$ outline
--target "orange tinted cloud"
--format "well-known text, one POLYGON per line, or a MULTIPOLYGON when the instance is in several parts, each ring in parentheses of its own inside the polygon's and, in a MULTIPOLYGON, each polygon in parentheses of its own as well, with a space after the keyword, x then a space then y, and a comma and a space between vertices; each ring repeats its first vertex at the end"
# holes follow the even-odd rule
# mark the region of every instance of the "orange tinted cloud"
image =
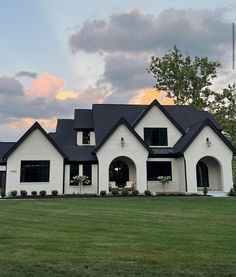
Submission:
POLYGON ((137 95, 130 99, 129 104, 149 104, 155 99, 156 99, 163 105, 172 105, 174 104, 173 99, 167 97, 165 92, 161 91, 157 91, 153 88, 147 88, 140 92, 139 95, 137 95))
POLYGON ((64 84, 64 80, 59 78, 55 76, 50 75, 47 73, 43 73, 36 79, 32 81, 32 84, 30 88, 26 89, 25 90, 26 95, 32 98, 40 97, 47 98, 51 99, 55 97, 60 89, 63 88, 64 84))
POLYGON ((46 119, 45 119, 26 118, 23 118, 25 119, 15 121, 11 123, 7 124, 7 128, 8 128, 11 130, 18 130, 22 129, 25 130, 31 127, 35 122, 36 121, 38 121, 42 127, 50 131, 55 129, 56 124, 57 120, 56 118, 46 119))
POLYGON ((57 99, 60 100, 73 99, 77 99, 78 97, 78 93, 77 93, 73 91, 61 91, 63 92, 58 92, 56 96, 57 99))

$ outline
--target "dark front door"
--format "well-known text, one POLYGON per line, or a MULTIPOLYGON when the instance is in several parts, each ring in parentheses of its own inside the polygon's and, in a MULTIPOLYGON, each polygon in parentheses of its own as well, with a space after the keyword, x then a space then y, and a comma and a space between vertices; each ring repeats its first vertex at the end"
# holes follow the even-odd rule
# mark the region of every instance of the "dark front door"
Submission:
POLYGON ((109 180, 111 181, 115 181, 117 186, 120 187, 124 187, 129 179, 129 169, 126 163, 122 161, 117 160, 117 161, 112 162, 109 169, 109 180))
POLYGON ((204 162, 200 161, 197 164, 197 169, 196 167, 197 173, 197 186, 200 187, 209 187, 209 182, 208 169, 207 165, 204 162))
POLYGON ((6 172, 4 171, 0 171, 0 188, 1 188, 5 189, 6 183, 6 172))

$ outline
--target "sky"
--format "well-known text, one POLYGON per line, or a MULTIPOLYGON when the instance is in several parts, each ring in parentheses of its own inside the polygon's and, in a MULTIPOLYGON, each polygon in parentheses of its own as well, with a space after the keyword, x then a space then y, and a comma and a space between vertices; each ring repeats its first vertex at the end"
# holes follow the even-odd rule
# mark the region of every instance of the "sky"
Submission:
POLYGON ((153 88, 155 81, 146 69, 150 61, 150 56, 164 56, 175 44, 184 53, 188 53, 192 56, 207 56, 211 59, 220 61, 222 65, 212 87, 219 92, 230 83, 235 82, 235 73, 232 69, 232 22, 236 20, 236 0, 213 1, 191 0, 170 1, 148 0, 143 1, 125 0, 114 1, 104 0, 97 1, 65 0, 0 0, 0 32, 1 36, 0 51, 0 141, 16 141, 37 120, 48 132, 55 129, 57 118, 73 118, 74 108, 90 108, 95 103, 112 103, 149 104, 155 97, 165 104, 171 104, 170 100, 165 97, 164 93, 157 93, 153 88))

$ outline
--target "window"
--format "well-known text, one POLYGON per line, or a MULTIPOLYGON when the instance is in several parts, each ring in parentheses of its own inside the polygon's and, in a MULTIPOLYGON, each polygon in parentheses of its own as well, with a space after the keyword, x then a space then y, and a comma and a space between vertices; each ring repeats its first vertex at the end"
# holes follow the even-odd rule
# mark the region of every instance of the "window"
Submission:
POLYGON ((91 174, 92 176, 91 164, 87 163, 86 163, 84 164, 83 165, 83 175, 88 177, 89 181, 90 181, 89 184, 82 184, 85 185, 91 185, 92 181, 91 178, 92 180, 91 176, 92 178, 91 174))
POLYGON ((6 181, 6 171, 0 171, 0 188, 1 188, 5 189, 6 181))
POLYGON ((83 136, 82 140, 83 144, 90 144, 90 131, 86 130, 83 131, 83 136))
POLYGON ((79 175, 79 163, 75 162, 73 163, 71 163, 70 166, 70 185, 73 186, 78 185, 76 184, 78 183, 74 182, 73 177, 79 175))
POLYGON ((144 141, 148 144, 146 145, 153 146, 166 146, 168 145, 167 134, 167 128, 144 128, 144 141))
POLYGON ((51 161, 21 161, 21 171, 20 182, 49 182, 50 162, 51 161))
POLYGON ((157 181, 157 178, 160 176, 169 176, 172 178, 171 162, 147 162, 147 177, 148 181, 157 181))

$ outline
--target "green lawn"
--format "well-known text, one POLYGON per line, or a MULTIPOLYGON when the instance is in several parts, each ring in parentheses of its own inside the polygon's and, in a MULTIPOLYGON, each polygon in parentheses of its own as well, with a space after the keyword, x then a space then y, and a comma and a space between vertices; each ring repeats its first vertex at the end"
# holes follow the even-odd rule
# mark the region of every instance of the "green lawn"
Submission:
POLYGON ((106 276, 226 276, 236 276, 236 198, 187 197, 189 198, 135 197, 120 198, 92 198, 70 199, 28 200, 6 200, 0 201, 0 276, 106 276))

